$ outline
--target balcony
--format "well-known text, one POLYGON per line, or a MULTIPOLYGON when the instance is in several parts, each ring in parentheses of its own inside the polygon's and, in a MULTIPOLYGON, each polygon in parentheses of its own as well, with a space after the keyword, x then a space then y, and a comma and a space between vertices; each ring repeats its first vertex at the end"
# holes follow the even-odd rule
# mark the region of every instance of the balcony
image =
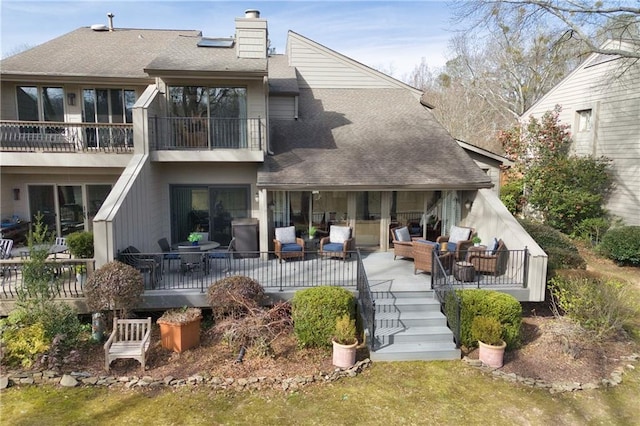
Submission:
POLYGON ((0 151, 7 152, 44 152, 79 153, 105 152, 110 153, 133 153, 133 124, 93 123, 36 122, 28 121, 2 121, 0 123, 0 151))
POLYGON ((262 151, 265 135, 265 124, 261 118, 211 118, 189 117, 150 117, 151 150, 235 150, 262 151))

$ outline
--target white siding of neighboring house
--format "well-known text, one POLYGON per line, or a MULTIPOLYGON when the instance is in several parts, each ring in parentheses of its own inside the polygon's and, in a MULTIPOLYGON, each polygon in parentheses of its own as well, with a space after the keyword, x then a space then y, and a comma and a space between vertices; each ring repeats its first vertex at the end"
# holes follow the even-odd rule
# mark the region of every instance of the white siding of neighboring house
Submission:
POLYGON ((269 96, 269 118, 277 120, 293 120, 295 116, 295 101, 293 96, 269 96))
POLYGON ((299 84, 301 88, 397 88, 400 83, 384 75, 318 44, 290 32, 287 43, 287 53, 290 61, 289 65, 295 67, 300 77, 299 84))
POLYGON ((615 60, 589 66, 589 60, 559 84, 522 116, 525 122, 531 114, 538 118, 558 104, 562 106, 560 117, 561 122, 570 125, 574 144, 571 149, 575 154, 586 155, 605 156, 612 160, 612 169, 615 182, 615 188, 609 200, 607 207, 610 213, 623 219, 627 225, 640 225, 640 64, 630 65, 620 77, 622 60, 615 60), (578 111, 592 109, 591 131, 578 131, 578 111))

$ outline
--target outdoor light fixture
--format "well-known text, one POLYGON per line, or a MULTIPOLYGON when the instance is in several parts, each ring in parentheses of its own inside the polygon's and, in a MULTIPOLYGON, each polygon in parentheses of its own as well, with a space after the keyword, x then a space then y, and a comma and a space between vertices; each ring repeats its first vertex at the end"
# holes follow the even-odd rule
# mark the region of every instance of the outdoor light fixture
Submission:
POLYGON ((473 204, 474 203, 470 200, 467 200, 464 205, 467 210, 470 210, 473 204))
POLYGON ((14 200, 20 200, 20 188, 14 188, 13 191, 14 200))
POLYGON ((254 196, 254 198, 255 202, 259 202, 259 193, 257 190, 254 196))
POLYGON ((68 93, 67 96, 68 105, 72 106, 75 105, 76 95, 75 93, 68 93))

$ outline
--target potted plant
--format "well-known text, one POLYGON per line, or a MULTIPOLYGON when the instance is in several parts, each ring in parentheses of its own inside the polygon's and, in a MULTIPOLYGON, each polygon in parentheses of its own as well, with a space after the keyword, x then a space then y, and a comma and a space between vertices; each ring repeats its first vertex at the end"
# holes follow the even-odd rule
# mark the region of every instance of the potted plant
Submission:
POLYGON ((335 332, 332 340, 333 348, 333 356, 332 361, 333 365, 342 368, 349 368, 355 364, 356 352, 356 348, 358 343, 356 331, 355 320, 351 319, 350 314, 345 314, 336 320, 335 332))
POLYGON ((479 246, 482 240, 477 236, 475 236, 472 238, 472 242, 476 247, 479 246))
POLYGON ((187 238, 189 242, 191 242, 192 245, 197 246, 199 242, 203 237, 204 236, 200 233, 196 232, 191 232, 187 238))
MULTIPOLYGON (((70 254, 77 259, 90 259, 94 257, 94 238, 91 232, 82 231, 69 234, 66 238, 66 244, 69 249, 70 254)), ((85 263, 75 265, 76 281, 83 287, 86 281, 87 267, 85 263)))
POLYGON ((196 346, 200 344, 200 326, 202 318, 201 308, 185 307, 167 310, 157 321, 160 327, 161 341, 164 348, 172 350, 179 353, 196 346))
POLYGON ((314 239, 317 231, 317 228, 315 226, 311 225, 309 228, 309 237, 310 239, 314 239))
POLYGON ((503 367, 503 361, 506 344, 502 338, 503 327, 498 320, 492 317, 482 316, 474 317, 471 327, 471 333, 472 339, 478 341, 479 349, 479 360, 489 367, 498 368, 503 367))

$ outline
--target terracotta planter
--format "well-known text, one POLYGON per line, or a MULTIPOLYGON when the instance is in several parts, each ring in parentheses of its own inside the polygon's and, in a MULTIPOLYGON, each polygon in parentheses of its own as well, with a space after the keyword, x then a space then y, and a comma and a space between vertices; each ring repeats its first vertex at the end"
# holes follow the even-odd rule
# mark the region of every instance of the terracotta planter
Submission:
POLYGON ((200 325, 202 317, 200 317, 189 322, 183 323, 175 323, 159 320, 157 322, 160 326, 161 341, 164 348, 180 353, 200 344, 200 325))
POLYGON ((500 346, 489 345, 482 342, 478 340, 479 346, 479 360, 483 362, 486 365, 493 368, 499 368, 503 366, 503 361, 506 344, 504 341, 500 346))
POLYGON ((333 346, 333 356, 332 361, 333 365, 342 368, 349 368, 355 364, 357 342, 351 345, 343 345, 336 342, 332 340, 333 346))

